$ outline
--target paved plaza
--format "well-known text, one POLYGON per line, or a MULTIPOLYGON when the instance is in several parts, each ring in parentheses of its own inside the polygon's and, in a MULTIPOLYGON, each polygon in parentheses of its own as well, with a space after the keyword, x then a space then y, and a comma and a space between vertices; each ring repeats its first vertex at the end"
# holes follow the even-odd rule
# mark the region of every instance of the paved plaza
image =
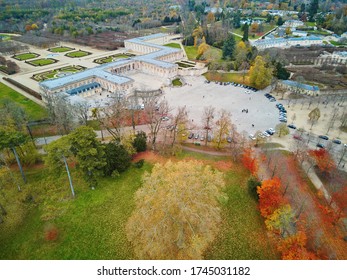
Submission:
POLYGON ((271 127, 274 128, 279 123, 278 116, 278 110, 275 106, 276 102, 271 102, 264 96, 265 90, 261 90, 257 92, 245 93, 246 89, 229 85, 222 85, 212 82, 207 84, 204 77, 186 77, 185 80, 188 83, 182 87, 164 87, 164 97, 174 110, 180 106, 186 106, 189 112, 189 118, 196 126, 196 130, 202 129, 201 124, 204 107, 212 105, 218 111, 223 108, 232 114, 232 122, 236 125, 239 132, 245 132, 254 134, 257 131, 263 131, 271 127), (248 113, 242 112, 243 109, 248 109, 248 113))

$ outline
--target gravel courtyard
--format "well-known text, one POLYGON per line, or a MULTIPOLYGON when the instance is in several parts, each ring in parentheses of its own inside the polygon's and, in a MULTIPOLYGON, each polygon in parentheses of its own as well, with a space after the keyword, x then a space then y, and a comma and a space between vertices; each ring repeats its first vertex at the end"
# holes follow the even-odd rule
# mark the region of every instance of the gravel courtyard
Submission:
POLYGON ((245 132, 254 134, 258 130, 263 131, 271 127, 274 128, 279 122, 278 118, 279 116, 278 110, 275 106, 276 102, 270 102, 264 95, 267 90, 262 90, 257 92, 245 93, 246 89, 229 85, 222 85, 212 82, 207 84, 204 77, 185 77, 186 85, 179 87, 164 87, 164 97, 168 102, 170 106, 174 109, 180 106, 186 106, 189 112, 189 118, 196 126, 197 130, 202 129, 201 124, 204 107, 211 105, 218 111, 224 109, 231 113, 233 122, 236 125, 239 132, 245 132), (241 112, 244 109, 248 109, 248 113, 241 112))

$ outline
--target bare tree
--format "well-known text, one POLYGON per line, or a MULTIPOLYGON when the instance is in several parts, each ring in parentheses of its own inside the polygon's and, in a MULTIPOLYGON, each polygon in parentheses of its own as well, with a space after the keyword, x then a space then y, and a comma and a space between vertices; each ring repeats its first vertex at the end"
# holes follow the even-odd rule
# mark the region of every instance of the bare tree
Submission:
POLYGON ((336 109, 334 109, 332 114, 330 116, 329 121, 328 119, 327 131, 326 133, 328 134, 330 130, 330 129, 334 127, 335 122, 339 115, 339 111, 338 108, 336 109))
POLYGON ((309 116, 309 120, 311 123, 311 128, 309 129, 312 129, 313 125, 319 120, 321 113, 320 115, 320 111, 318 107, 314 109, 309 113, 308 118, 309 116))
POLYGON ((220 149, 223 142, 225 142, 227 136, 230 132, 231 126, 232 125, 231 120, 231 114, 225 110, 223 109, 221 109, 219 113, 220 117, 219 118, 216 122, 216 127, 214 140, 216 144, 217 149, 220 149))
POLYGON ((168 104, 166 100, 160 100, 160 102, 158 97, 152 97, 154 98, 149 98, 146 100, 145 107, 145 112, 147 119, 150 132, 149 138, 151 139, 152 149, 156 151, 156 143, 158 135, 159 132, 162 127, 162 122, 168 120, 169 108, 168 104))
POLYGON ((68 95, 63 93, 51 94, 44 92, 42 95, 46 102, 46 106, 51 123, 57 125, 59 131, 63 134, 68 134, 71 130, 74 124, 74 118, 75 114, 74 109, 68 98, 68 95))
POLYGON ((112 100, 110 106, 102 108, 102 112, 104 116, 102 120, 102 126, 106 128, 106 129, 114 139, 120 139, 121 137, 121 130, 125 125, 125 121, 127 113, 127 107, 126 100, 122 97, 120 95, 116 95, 112 100))
POLYGON ((208 137, 209 135, 209 131, 212 130, 212 126, 215 113, 215 108, 211 106, 207 106, 209 107, 205 107, 204 110, 202 118, 203 128, 205 131, 205 146, 207 146, 208 137))
POLYGON ((188 113, 186 107, 186 106, 182 107, 178 107, 177 113, 173 116, 171 124, 171 129, 173 136, 171 144, 171 147, 173 147, 175 143, 177 136, 178 135, 187 131, 188 117, 188 113))
POLYGON ((90 107, 89 103, 87 101, 83 100, 83 101, 78 102, 74 104, 73 105, 74 109, 78 119, 79 119, 79 123, 83 125, 87 125, 88 118, 90 107))

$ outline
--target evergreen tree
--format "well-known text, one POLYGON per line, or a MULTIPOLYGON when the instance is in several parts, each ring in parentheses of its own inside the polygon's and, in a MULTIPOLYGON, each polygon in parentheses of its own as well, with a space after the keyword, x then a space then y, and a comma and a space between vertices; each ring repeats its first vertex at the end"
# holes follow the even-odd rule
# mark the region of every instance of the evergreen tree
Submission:
POLYGON ((242 28, 243 32, 243 36, 242 41, 246 42, 247 40, 248 42, 249 28, 249 27, 247 23, 245 24, 244 24, 242 28))
POLYGON ((274 76, 278 78, 279 79, 283 80, 287 80, 290 76, 290 74, 283 66, 280 62, 279 62, 275 63, 275 65, 274 76))
POLYGON ((314 17, 317 13, 319 5, 318 0, 312 0, 309 8, 309 20, 310 22, 314 22, 314 17))
POLYGON ((114 142, 109 142, 109 143, 105 145, 105 150, 106 164, 104 167, 104 174, 108 176, 113 175, 111 174, 115 171, 119 173, 123 172, 130 166, 131 162, 131 157, 125 148, 120 143, 114 142))
POLYGON ((232 59, 234 56, 235 46, 236 44, 234 36, 231 34, 229 34, 228 38, 224 41, 223 48, 222 47, 223 55, 223 59, 232 59))

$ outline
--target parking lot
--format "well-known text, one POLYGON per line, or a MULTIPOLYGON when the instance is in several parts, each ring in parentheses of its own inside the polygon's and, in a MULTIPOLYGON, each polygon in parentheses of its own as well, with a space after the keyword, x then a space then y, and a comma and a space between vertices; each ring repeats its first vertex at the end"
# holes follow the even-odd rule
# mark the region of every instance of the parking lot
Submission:
POLYGON ((191 123, 195 126, 195 131, 202 131, 202 118, 204 107, 211 106, 215 107, 217 112, 221 109, 225 109, 232 114, 232 122, 236 125, 238 132, 245 132, 248 134, 255 134, 256 131, 263 131, 270 128, 274 128, 279 122, 279 114, 278 110, 275 106, 276 102, 270 102, 263 94, 269 91, 263 90, 256 92, 250 91, 244 88, 231 85, 217 84, 213 82, 209 83, 205 83, 205 78, 203 77, 185 77, 186 85, 176 88, 165 88, 163 97, 167 100, 170 106, 175 109, 180 106, 186 106, 188 110, 191 123))

